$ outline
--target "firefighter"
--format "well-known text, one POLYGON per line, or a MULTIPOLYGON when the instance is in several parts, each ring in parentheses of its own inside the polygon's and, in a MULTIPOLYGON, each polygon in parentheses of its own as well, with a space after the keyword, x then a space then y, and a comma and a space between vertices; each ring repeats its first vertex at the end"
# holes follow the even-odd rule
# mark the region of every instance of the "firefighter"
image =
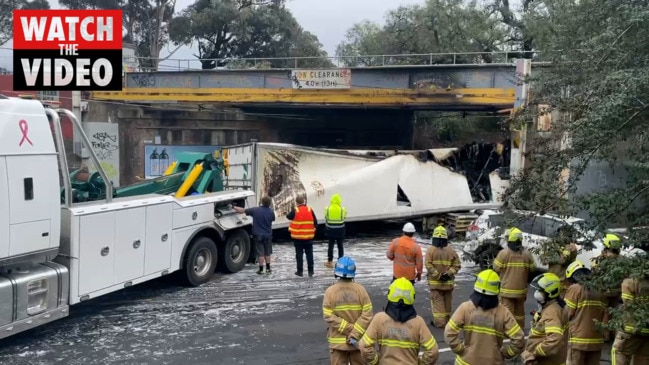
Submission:
POLYGON ((569 265, 575 261, 578 253, 578 249, 576 245, 572 240, 572 235, 566 230, 570 228, 565 228, 560 232, 560 236, 566 238, 569 242, 562 247, 557 259, 549 262, 548 265, 548 272, 554 273, 556 275, 562 280, 562 296, 570 285, 566 278, 566 271, 569 265))
MULTIPOLYGON (((617 235, 609 233, 605 235, 603 242, 604 247, 600 255, 591 260, 591 266, 593 270, 597 270, 600 263, 603 259, 615 260, 619 257, 622 246, 622 242, 617 235)), ((621 300, 621 293, 619 287, 613 287, 615 288, 610 288, 604 291, 605 302, 608 309, 605 313, 603 324, 607 324, 609 322, 611 310, 617 307, 621 300)), ((616 336, 608 328, 603 330, 604 341, 608 342, 616 336)))
POLYGON ((355 347, 367 328, 373 316, 373 310, 371 300, 366 290, 361 284, 354 282, 356 271, 356 264, 349 256, 344 256, 337 261, 334 270, 334 276, 339 280, 325 291, 323 302, 323 313, 324 319, 328 324, 328 340, 330 352, 330 364, 335 365, 363 365, 364 362, 359 350, 355 347))
POLYGON ((363 357, 367 364, 374 365, 378 364, 385 365, 435 365, 439 356, 439 349, 435 339, 431 333, 422 317, 418 316, 414 307, 415 291, 413 284, 407 278, 398 278, 390 285, 388 293, 388 302, 384 311, 376 314, 372 320, 366 332, 359 343, 359 347, 363 357), (420 360, 419 354, 420 348, 424 349, 420 360), (378 344, 378 353, 375 349, 378 344))
POLYGON ((568 335, 568 329, 569 321, 567 312, 564 308, 566 304, 560 296, 561 284, 559 277, 551 273, 545 273, 535 277, 530 286, 535 289, 534 297, 539 305, 539 310, 535 313, 525 350, 522 355, 525 365, 554 365, 565 364, 567 359, 568 335))
POLYGON ((502 286, 500 292, 500 299, 503 305, 510 310, 516 319, 521 329, 525 329, 525 305, 528 289, 528 279, 535 268, 534 260, 529 252, 522 247, 522 232, 516 227, 510 229, 508 236, 507 247, 499 252, 493 263, 493 268, 500 276, 502 282, 502 286))
POLYGON ((591 290, 582 284, 583 280, 589 276, 591 272, 581 261, 576 260, 568 266, 565 276, 570 285, 566 291, 564 299, 570 323, 569 327, 570 365, 599 365, 603 346, 603 334, 596 327, 595 321, 602 322, 606 311, 605 299, 599 291, 591 290))
POLYGON ((317 219, 315 213, 311 207, 306 205, 306 200, 302 195, 295 198, 296 208, 288 213, 285 217, 291 222, 288 229, 293 240, 296 253, 296 260, 297 270, 294 274, 301 277, 303 276, 303 259, 306 254, 308 273, 310 277, 314 275, 313 242, 315 235, 317 224, 317 219))
POLYGON ((344 256, 344 248, 343 243, 345 235, 345 221, 347 214, 346 208, 341 205, 342 201, 340 194, 336 193, 331 197, 329 206, 325 208, 325 215, 326 233, 328 240, 328 259, 324 267, 333 268, 333 266, 334 243, 337 247, 338 255, 338 259, 344 256))
POLYGON ((444 328, 451 314, 452 304, 452 295, 454 288, 454 280, 455 274, 461 269, 461 263, 458 255, 454 249, 448 246, 448 237, 446 229, 440 225, 433 230, 432 246, 428 248, 425 257, 425 266, 427 270, 428 282, 430 288, 432 317, 431 324, 439 328, 444 328))
POLYGON ((470 295, 470 300, 463 303, 459 306, 446 326, 444 333, 445 342, 457 356, 456 364, 475 364, 504 365, 506 360, 514 358, 522 352, 525 346, 524 333, 511 312, 499 302, 498 297, 500 290, 500 278, 495 271, 488 269, 479 273, 474 284, 474 292, 470 295), (510 338, 510 343, 503 347, 503 337, 510 338), (460 334, 464 330, 464 340, 460 340, 460 334))
MULTIPOLYGON (((633 359, 633 365, 649 364, 649 327, 639 328, 631 321, 626 321, 622 330, 617 332, 611 351, 611 363, 614 365, 629 365, 633 359)), ((633 302, 638 303, 649 303, 649 276, 645 275, 644 277, 624 279, 621 286, 621 297, 624 305, 629 305, 633 302)))
POLYGON ((393 281, 398 278, 405 277, 414 285, 415 279, 420 282, 423 269, 423 260, 421 248, 414 240, 413 236, 416 230, 412 223, 406 223, 403 228, 403 235, 399 238, 392 240, 386 254, 387 258, 393 262, 393 281))

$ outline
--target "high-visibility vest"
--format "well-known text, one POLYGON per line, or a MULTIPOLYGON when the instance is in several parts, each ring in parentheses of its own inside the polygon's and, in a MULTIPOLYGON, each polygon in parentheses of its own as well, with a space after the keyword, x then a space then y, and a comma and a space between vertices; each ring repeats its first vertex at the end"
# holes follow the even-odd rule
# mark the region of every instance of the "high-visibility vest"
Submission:
POLYGON ((325 213, 325 221, 327 226, 333 225, 334 226, 339 226, 344 224, 347 213, 346 208, 338 204, 331 204, 326 208, 325 213))
POLYGON ((302 205, 295 208, 295 215, 288 228, 291 236, 291 238, 301 240, 309 240, 314 238, 315 234, 315 226, 313 220, 313 214, 311 208, 304 205, 302 205))

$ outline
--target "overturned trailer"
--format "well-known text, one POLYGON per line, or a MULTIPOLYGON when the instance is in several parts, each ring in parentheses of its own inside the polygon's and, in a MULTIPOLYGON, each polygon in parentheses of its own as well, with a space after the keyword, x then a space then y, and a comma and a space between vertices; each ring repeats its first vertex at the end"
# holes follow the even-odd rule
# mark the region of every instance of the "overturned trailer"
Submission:
POLYGON ((347 222, 435 217, 452 212, 465 212, 476 209, 492 209, 501 206, 500 196, 508 184, 506 160, 501 145, 472 144, 458 149, 438 149, 411 151, 395 151, 343 150, 323 149, 276 143, 250 143, 223 148, 223 153, 229 165, 225 182, 226 189, 251 189, 261 198, 264 194, 271 197, 277 218, 273 225, 274 229, 288 227, 289 221, 284 217, 295 205, 294 201, 297 196, 305 196, 309 205, 315 209, 320 223, 324 223, 323 213, 333 193, 340 194, 348 211, 347 222))

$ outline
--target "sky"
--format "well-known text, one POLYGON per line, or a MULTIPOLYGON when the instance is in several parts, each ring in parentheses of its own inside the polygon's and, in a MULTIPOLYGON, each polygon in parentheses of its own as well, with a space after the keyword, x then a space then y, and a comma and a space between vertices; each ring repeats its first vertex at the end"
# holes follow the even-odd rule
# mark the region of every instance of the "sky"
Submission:
MULTIPOLYGON (((336 47, 344 38, 346 31, 356 23, 367 20, 383 23, 385 13, 402 5, 421 4, 426 0, 289 0, 287 6, 304 29, 316 35, 330 56, 334 56, 336 47)), ((12 51, 5 48, 11 48, 11 43, 1 46, 6 49, 0 49, 0 67, 12 69, 12 51)), ((182 47, 172 57, 173 59, 194 60, 193 54, 197 54, 197 50, 190 47, 182 47)), ((180 11, 191 4, 194 0, 177 0, 176 11, 180 11)), ((196 60, 189 63, 190 68, 200 68, 200 64, 196 60)), ((58 2, 54 0, 49 0, 53 8, 59 8, 58 2)), ((161 53, 161 57, 165 57, 169 53, 166 49, 161 53)), ((166 64, 178 64, 178 61, 167 61, 166 64)), ((173 50, 175 47, 169 45, 168 49, 173 50)), ((187 61, 183 61, 181 65, 187 65, 187 61)))

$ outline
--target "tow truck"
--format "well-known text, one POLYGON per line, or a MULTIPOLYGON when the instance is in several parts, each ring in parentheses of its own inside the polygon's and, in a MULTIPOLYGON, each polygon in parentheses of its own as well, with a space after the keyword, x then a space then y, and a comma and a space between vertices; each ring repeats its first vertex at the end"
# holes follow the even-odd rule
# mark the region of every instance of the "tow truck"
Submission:
POLYGON ((67 316, 72 305, 173 273, 180 275, 192 287, 208 282, 218 268, 228 272, 239 272, 249 259, 251 218, 236 213, 232 206, 242 206, 254 201, 254 191, 223 189, 224 160, 218 150, 213 154, 187 153, 179 155, 162 177, 119 188, 113 188, 76 116, 69 110, 52 108, 38 101, 0 96, 0 339, 67 316), (72 122, 97 171, 78 169, 70 173, 61 128, 61 117, 66 117, 72 122))

